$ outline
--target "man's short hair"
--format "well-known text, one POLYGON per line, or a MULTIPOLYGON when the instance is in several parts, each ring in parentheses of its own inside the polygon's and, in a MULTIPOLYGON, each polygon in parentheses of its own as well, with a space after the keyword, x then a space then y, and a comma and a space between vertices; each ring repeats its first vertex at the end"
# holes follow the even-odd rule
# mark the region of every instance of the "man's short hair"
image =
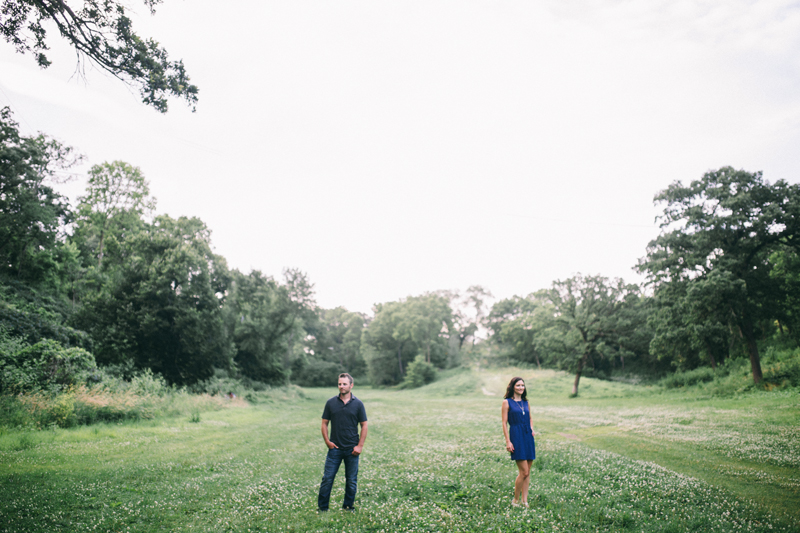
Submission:
POLYGON ((348 373, 341 373, 338 377, 338 379, 344 378, 348 379, 348 380, 351 385, 351 387, 354 383, 354 380, 352 376, 348 373))

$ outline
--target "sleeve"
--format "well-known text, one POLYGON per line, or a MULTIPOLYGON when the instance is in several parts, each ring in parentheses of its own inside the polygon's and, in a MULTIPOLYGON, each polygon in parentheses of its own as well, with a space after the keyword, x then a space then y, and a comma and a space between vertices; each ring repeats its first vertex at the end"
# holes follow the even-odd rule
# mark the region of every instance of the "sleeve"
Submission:
POLYGON ((326 403, 321 418, 326 420, 330 420, 331 418, 331 412, 328 401, 326 403))
POLYGON ((362 402, 359 407, 358 416, 358 422, 365 422, 367 421, 367 417, 365 408, 362 402))

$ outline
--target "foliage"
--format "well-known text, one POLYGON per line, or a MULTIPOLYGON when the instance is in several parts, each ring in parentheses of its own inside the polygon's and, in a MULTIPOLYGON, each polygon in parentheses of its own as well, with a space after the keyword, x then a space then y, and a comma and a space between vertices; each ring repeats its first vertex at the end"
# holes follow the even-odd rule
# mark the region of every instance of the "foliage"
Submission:
POLYGON ((293 370, 292 377, 292 381, 297 384, 303 387, 332 387, 336 385, 338 377, 341 373, 346 372, 346 368, 336 362, 322 361, 315 359, 309 359, 305 365, 295 374, 293 370))
POLYGON ((640 261, 639 268, 661 296, 662 306, 673 307, 674 313, 661 315, 662 320, 674 325, 676 315, 683 316, 684 309, 689 310, 688 317, 704 325, 700 331, 684 328, 683 345, 706 344, 708 353, 715 351, 714 344, 719 345, 720 326, 729 325, 741 338, 748 351, 754 383, 759 383, 763 380, 757 341, 758 322, 786 315, 788 311, 780 306, 785 299, 780 280, 771 274, 774 266, 769 258, 776 252, 795 250, 800 243, 795 237, 800 233, 800 185, 790 185, 780 179, 773 185, 763 179, 760 172, 752 173, 726 167, 708 173, 686 186, 677 181, 656 196, 655 201, 666 205, 661 219, 662 234, 648 244, 647 257, 640 261), (688 285, 684 291, 668 287, 676 284, 688 285))
POLYGON ((56 255, 57 238, 71 216, 66 198, 56 192, 46 181, 52 179, 56 170, 67 168, 80 159, 73 154, 72 150, 45 136, 27 137, 20 135, 17 123, 12 120, 9 108, 5 107, 0 110, 0 273, 32 283, 42 283, 56 268, 56 255))
POLYGON ((45 339, 51 339, 65 346, 74 346, 89 350, 92 346, 92 340, 85 332, 56 323, 41 314, 18 310, 8 306, 4 302, 0 302, 0 326, 11 336, 17 337, 28 343, 35 343, 45 339))
MULTIPOLYGON (((0 12, 0 35, 20 53, 33 53, 39 66, 46 69, 51 63, 45 53, 49 49, 46 43, 47 23, 54 23, 60 35, 68 41, 77 52, 79 60, 86 58, 116 77, 138 88, 145 104, 150 105, 162 113, 167 111, 167 96, 183 97, 194 109, 197 100, 198 88, 190 83, 182 61, 170 61, 166 50, 152 39, 144 39, 135 33, 126 11, 129 7, 123 3, 112 0, 85 0, 82 7, 76 7, 74 2, 66 0, 4 0, 0 12)), ((145 4, 153 14, 156 6, 162 0, 143 0, 145 4)))
POLYGON ((102 267, 105 246, 108 246, 107 239, 111 241, 112 249, 118 249, 121 241, 125 240, 126 236, 141 229, 143 215, 151 213, 155 207, 155 201, 149 194, 149 186, 140 169, 121 161, 91 166, 89 173, 86 194, 79 198, 77 223, 73 240, 80 243, 84 258, 96 263, 98 269, 102 267))
POLYGON ((291 281, 283 285, 258 271, 246 275, 233 270, 231 288, 224 310, 228 332, 235 346, 234 360, 241 373, 248 378, 270 384, 284 384, 289 377, 293 343, 304 337, 303 327, 304 321, 313 310, 312 285, 298 273, 291 274, 291 281))
POLYGON ((543 361, 545 365, 559 367, 560 361, 564 360, 563 354, 571 348, 567 346, 563 330, 555 319, 555 310, 546 298, 546 292, 541 291, 524 298, 517 296, 496 302, 487 318, 487 323, 493 334, 494 340, 507 349, 510 357, 517 362, 534 363, 541 369, 543 361))
POLYGON ((474 347, 478 332, 484 325, 486 317, 486 300, 493 297, 489 290, 479 285, 473 285, 466 290, 466 294, 462 295, 457 292, 449 293, 450 301, 453 312, 451 330, 458 339, 458 346, 460 351, 467 339, 471 339, 474 347))
POLYGON ((797 347, 800 343, 800 253, 791 249, 783 249, 772 254, 769 259, 773 267, 770 273, 771 278, 778 284, 779 301, 777 305, 776 325, 782 335, 785 329, 797 347))
MULTIPOLYGON (((686 371, 679 371, 669 375, 660 380, 660 384, 667 389, 674 388, 688 389, 694 387, 700 392, 716 396, 729 396, 753 389, 755 386, 751 379, 746 379, 750 374, 747 359, 728 359, 714 369, 707 367, 701 367, 686 371)), ((764 385, 767 390, 782 390, 794 387, 800 387, 800 350, 796 349, 779 350, 771 346, 766 349, 763 364, 764 385)))
POLYGON ((361 341, 362 333, 368 321, 364 314, 356 312, 349 312, 343 306, 332 309, 320 309, 318 321, 313 328, 306 328, 314 338, 310 346, 313 356, 317 360, 335 363, 353 376, 364 376, 366 372, 366 363, 361 353, 361 341))
POLYGON ((415 358, 408 366, 406 374, 400 388, 417 388, 430 383, 436 379, 436 368, 430 363, 428 363, 423 355, 419 354, 415 358))
POLYGON ((62 390, 85 382, 98 370, 92 354, 78 347, 66 348, 56 341, 47 339, 28 346, 9 346, 9 342, 3 343, 0 353, 0 393, 11 394, 34 390, 62 390))
POLYGON ((136 368, 149 368, 165 377, 170 383, 189 384, 212 376, 214 365, 223 367, 229 364, 232 348, 224 327, 222 312, 223 296, 228 284, 228 273, 224 260, 211 251, 210 232, 199 219, 182 217, 176 220, 166 216, 161 216, 125 241, 125 262, 117 267, 108 282, 95 293, 86 297, 74 320, 77 325, 91 334, 95 341, 95 356, 100 364, 120 364, 131 358, 136 368))
POLYGON ((3 397, 13 411, 15 419, 7 416, 0 418, 0 427, 24 427, 41 429, 56 426, 62 428, 106 422, 118 422, 126 420, 151 420, 158 417, 184 415, 223 408, 232 404, 242 405, 242 402, 234 402, 222 396, 214 396, 206 394, 192 394, 179 390, 175 390, 163 395, 143 393, 132 387, 116 390, 101 386, 90 387, 82 385, 55 395, 44 393, 33 393, 23 394, 16 397, 3 397))
POLYGON ((375 316, 363 332, 361 346, 363 357, 367 363, 371 384, 376 385, 394 385, 401 381, 406 371, 406 367, 418 353, 423 354, 427 362, 441 368, 447 360, 447 345, 453 314, 447 297, 440 294, 429 293, 415 297, 409 297, 403 300, 376 305, 374 309, 375 316))
POLYGON ((661 380, 661 384, 667 388, 676 388, 690 386, 699 383, 703 383, 713 381, 718 375, 716 371, 708 367, 701 367, 690 371, 684 372, 677 372, 666 377, 661 380))

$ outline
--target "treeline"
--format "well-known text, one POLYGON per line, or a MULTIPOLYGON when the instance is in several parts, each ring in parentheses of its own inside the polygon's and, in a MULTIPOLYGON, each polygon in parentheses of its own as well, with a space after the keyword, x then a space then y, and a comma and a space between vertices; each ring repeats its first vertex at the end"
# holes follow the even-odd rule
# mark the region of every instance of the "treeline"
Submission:
POLYGON ((410 385, 432 380, 432 368, 457 365, 457 347, 451 348, 441 328, 461 326, 466 337, 479 326, 462 325, 450 307, 453 296, 427 295, 377 306, 374 318, 342 308, 321 309, 315 303, 312 283, 302 271, 288 268, 280 281, 256 271, 245 273, 229 268, 223 258, 213 252, 210 231, 200 219, 155 214, 156 200, 149 193, 148 182, 137 167, 118 161, 91 166, 86 190, 74 206, 53 188, 68 168, 82 160, 74 151, 45 136, 23 137, 6 107, 0 114, 0 390, 15 393, 51 385, 61 389, 81 381, 102 380, 104 374, 128 379, 147 369, 178 386, 217 387, 220 380, 235 379, 255 388, 294 382, 315 386, 335 384, 338 373, 346 371, 379 384, 393 385, 405 380, 411 365, 410 385), (416 354, 424 354, 424 361, 413 363, 416 354))
POLYGON ((651 242, 636 268, 648 279, 643 287, 600 276, 576 275, 527 296, 517 296, 488 305, 491 293, 476 285, 463 293, 440 291, 375 305, 372 315, 317 307, 311 281, 298 269, 286 269, 282 279, 228 268, 224 258, 213 252, 210 231, 200 219, 156 214, 156 203, 139 168, 118 161, 91 166, 86 190, 74 206, 54 189, 54 183, 81 159, 74 151, 45 136, 21 136, 7 108, 0 113, 0 393, 103 380, 105 375, 128 379, 148 369, 174 384, 207 391, 230 379, 254 388, 293 382, 308 386, 331 385, 344 370, 377 386, 417 386, 433 380, 436 370, 460 366, 467 358, 486 357, 574 371, 576 395, 581 375, 609 376, 621 373, 656 376, 747 358, 755 384, 764 381, 760 356, 764 349, 794 350, 800 341, 800 261, 797 236, 800 225, 800 189, 781 181, 771 185, 759 174, 723 168, 685 186, 678 181, 655 196, 663 208, 660 236, 651 242))

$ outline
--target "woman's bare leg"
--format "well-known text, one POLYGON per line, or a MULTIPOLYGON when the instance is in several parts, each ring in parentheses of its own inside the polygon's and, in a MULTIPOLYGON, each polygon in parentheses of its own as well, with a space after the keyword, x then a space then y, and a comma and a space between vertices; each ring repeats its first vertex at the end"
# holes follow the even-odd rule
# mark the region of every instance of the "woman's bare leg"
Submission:
POLYGON ((529 481, 530 469, 531 461, 521 460, 516 461, 519 472, 515 482, 515 487, 514 502, 517 503, 526 501, 527 497, 527 489, 529 481))
POLYGON ((528 497, 530 478, 530 471, 532 464, 533 460, 526 460, 528 461, 518 461, 518 465, 521 462, 526 463, 526 475, 522 486, 521 495, 521 500, 523 505, 527 506, 528 501, 528 497))

